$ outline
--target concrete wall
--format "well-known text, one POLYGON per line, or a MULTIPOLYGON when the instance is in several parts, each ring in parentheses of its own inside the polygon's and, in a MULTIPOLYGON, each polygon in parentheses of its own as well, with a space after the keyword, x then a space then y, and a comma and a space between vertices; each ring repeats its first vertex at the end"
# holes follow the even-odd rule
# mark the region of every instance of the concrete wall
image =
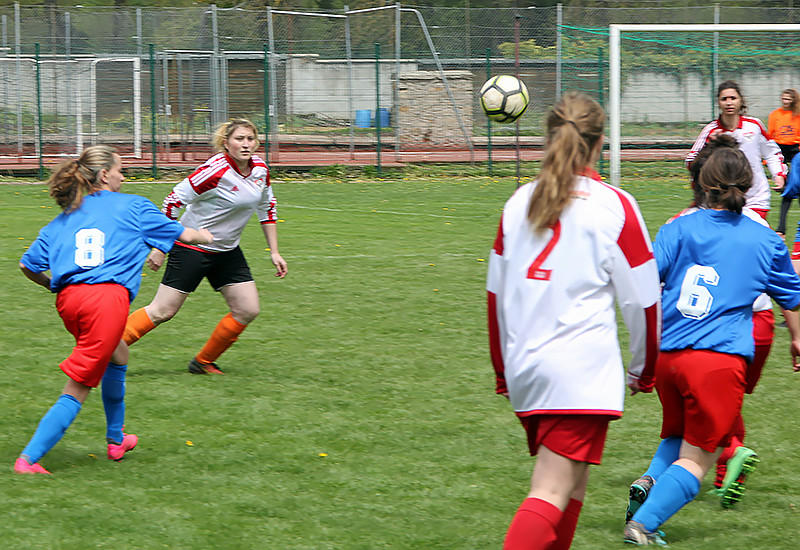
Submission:
MULTIPOLYGON (((638 73, 634 78, 630 78, 622 85, 621 108, 622 123, 667 123, 709 121, 719 115, 715 98, 717 82, 713 85, 696 73, 687 72, 681 75, 657 73, 638 73)), ((729 78, 738 83, 744 95, 748 114, 759 118, 766 123, 769 113, 780 106, 780 93, 787 88, 800 89, 800 71, 789 71, 751 72, 740 75, 733 75, 729 78)), ((723 76, 722 80, 728 79, 728 76, 723 76)))
MULTIPOLYGON (((347 60, 321 60, 317 54, 291 55, 287 61, 286 78, 286 112, 290 114, 306 114, 323 113, 337 119, 348 120, 353 116, 349 112, 349 82, 352 82, 353 95, 352 110, 367 109, 374 109, 376 100, 375 71, 375 60, 352 60, 352 76, 349 75, 347 60)), ((379 63, 380 81, 380 107, 392 109, 394 105, 394 75, 396 71, 395 60, 386 60, 379 63)), ((400 72, 414 71, 418 67, 414 61, 400 61, 400 72)))

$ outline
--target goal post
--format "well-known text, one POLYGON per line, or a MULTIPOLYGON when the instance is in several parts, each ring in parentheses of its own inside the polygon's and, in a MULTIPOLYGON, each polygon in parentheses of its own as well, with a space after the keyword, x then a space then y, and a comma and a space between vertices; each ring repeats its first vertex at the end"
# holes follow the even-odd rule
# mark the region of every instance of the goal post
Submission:
POLYGON ((621 43, 622 33, 633 33, 642 32, 661 33, 684 32, 690 33, 697 32, 715 33, 728 32, 756 33, 765 32, 800 32, 800 24, 617 24, 610 24, 609 29, 609 170, 610 183, 616 186, 620 186, 621 172, 621 91, 622 87, 621 68, 621 43))

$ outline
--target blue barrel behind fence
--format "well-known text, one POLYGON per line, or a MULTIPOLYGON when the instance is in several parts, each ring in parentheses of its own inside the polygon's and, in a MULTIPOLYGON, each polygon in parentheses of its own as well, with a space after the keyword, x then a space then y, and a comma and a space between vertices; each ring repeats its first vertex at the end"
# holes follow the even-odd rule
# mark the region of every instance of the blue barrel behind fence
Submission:
POLYGON ((371 114, 371 110, 367 109, 360 109, 356 111, 355 126, 359 128, 368 128, 372 125, 371 114))
POLYGON ((390 114, 389 109, 384 108, 380 108, 377 113, 376 120, 379 120, 381 128, 386 128, 390 127, 390 114))

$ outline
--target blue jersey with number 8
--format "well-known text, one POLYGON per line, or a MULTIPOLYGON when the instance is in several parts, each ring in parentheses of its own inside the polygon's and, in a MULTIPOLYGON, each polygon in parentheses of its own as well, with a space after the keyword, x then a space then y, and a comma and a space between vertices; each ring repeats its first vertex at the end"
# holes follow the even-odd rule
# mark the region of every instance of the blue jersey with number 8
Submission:
POLYGON ((679 217, 660 228, 654 244, 654 254, 663 286, 662 298, 663 324, 661 351, 670 351, 686 349, 706 350, 740 355, 750 360, 754 353, 752 318, 753 301, 764 291, 786 309, 793 309, 800 304, 800 279, 793 269, 787 248, 775 232, 742 215, 727 211, 701 209, 690 214, 679 217))
POLYGON ((184 229, 178 222, 171 220, 161 213, 152 202, 143 197, 102 190, 85 197, 80 208, 69 213, 62 213, 40 230, 38 237, 22 257, 21 263, 33 272, 51 271, 51 292, 57 292, 68 285, 85 284, 116 283, 126 287, 133 301, 140 286, 142 265, 152 247, 167 253, 184 229))

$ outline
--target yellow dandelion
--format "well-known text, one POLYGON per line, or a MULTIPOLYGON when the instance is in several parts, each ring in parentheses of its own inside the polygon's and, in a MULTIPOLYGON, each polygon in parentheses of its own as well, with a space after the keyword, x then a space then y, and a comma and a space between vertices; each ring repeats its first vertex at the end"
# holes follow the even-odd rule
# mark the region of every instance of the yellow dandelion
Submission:
POLYGON ((187 446, 193 446, 193 442, 190 440, 188 440, 185 442, 187 446))
POLYGON ((319 453, 318 456, 324 458, 328 456, 328 454, 326 453, 319 453))
POLYGON ((480 262, 485 262, 485 259, 481 258, 478 258, 477 261, 480 262))

